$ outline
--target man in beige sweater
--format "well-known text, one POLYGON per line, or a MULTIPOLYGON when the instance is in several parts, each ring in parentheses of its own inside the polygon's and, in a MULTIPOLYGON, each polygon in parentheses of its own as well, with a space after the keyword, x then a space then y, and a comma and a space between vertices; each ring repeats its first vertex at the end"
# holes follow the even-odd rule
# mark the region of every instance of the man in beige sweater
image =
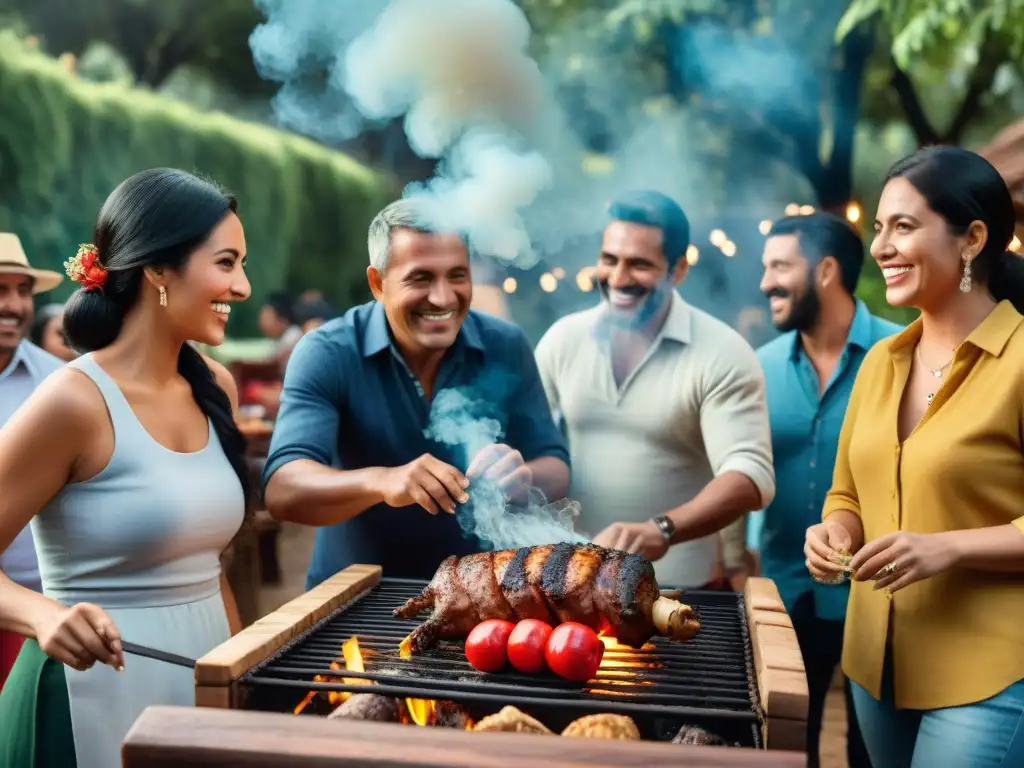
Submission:
POLYGON ((765 507, 774 496, 774 473, 763 376, 753 349, 733 328, 684 302, 675 289, 686 276, 689 223, 677 203, 658 192, 629 193, 611 205, 595 275, 602 298, 600 306, 564 317, 549 329, 535 351, 550 407, 565 421, 570 444, 572 475, 571 495, 582 504, 578 528, 600 545, 641 553, 653 562, 660 583, 686 588, 706 586, 718 575, 721 547, 718 533, 751 511, 765 507))

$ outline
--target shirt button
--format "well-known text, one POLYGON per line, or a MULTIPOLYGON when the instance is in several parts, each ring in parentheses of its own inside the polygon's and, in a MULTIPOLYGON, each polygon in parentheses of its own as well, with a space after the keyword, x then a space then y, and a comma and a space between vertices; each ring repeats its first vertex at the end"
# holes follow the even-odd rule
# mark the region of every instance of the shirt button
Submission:
POLYGON ((809 467, 813 469, 814 468, 816 467, 816 460, 812 459, 809 463, 809 467))
POLYGON ((813 481, 809 483, 809 489, 813 490, 815 488, 815 484, 813 481))

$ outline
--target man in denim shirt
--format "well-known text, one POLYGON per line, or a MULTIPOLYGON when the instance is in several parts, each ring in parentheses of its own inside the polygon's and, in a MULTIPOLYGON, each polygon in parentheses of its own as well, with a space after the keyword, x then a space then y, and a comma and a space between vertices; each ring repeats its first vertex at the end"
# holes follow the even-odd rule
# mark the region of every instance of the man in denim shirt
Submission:
POLYGON ((414 202, 404 199, 385 208, 370 225, 368 282, 376 301, 355 308, 306 335, 294 349, 284 379, 280 410, 264 472, 266 507, 276 518, 319 527, 306 585, 312 587, 352 563, 380 564, 386 577, 429 578, 447 555, 466 555, 487 546, 474 523, 478 513, 501 517, 504 507, 501 497, 523 503, 537 487, 550 499, 564 498, 569 482, 568 451, 552 419, 530 345, 521 330, 507 322, 469 309, 473 294, 467 243, 458 235, 428 230, 414 202), (485 492, 492 501, 487 511, 466 505, 472 495, 479 506, 485 492))
MULTIPOLYGON (((773 225, 764 248, 762 291, 769 297, 773 324, 783 334, 757 351, 765 374, 777 488, 774 500, 764 511, 751 515, 748 539, 750 549, 759 550, 762 574, 775 581, 795 626, 805 664, 810 694, 807 737, 808 767, 819 765, 819 739, 825 700, 841 656, 848 585, 817 584, 806 570, 803 550, 806 528, 819 521, 825 496, 831 484, 840 431, 854 380, 867 350, 878 341, 901 330, 899 326, 871 315, 864 304, 852 296, 863 265, 863 244, 854 230, 841 218, 824 213, 783 218, 773 225)), ((870 768, 853 712, 847 683, 848 761, 851 768, 870 768)))

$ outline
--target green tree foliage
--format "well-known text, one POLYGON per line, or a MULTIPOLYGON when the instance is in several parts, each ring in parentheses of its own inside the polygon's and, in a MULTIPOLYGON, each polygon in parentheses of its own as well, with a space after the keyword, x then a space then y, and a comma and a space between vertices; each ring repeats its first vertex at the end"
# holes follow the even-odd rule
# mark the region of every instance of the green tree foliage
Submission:
POLYGON ((892 87, 887 100, 895 100, 920 145, 964 143, 969 126, 978 124, 988 111, 1005 121, 1013 116, 1013 105, 1006 103, 1007 86, 997 87, 997 78, 1002 73, 1010 75, 1002 81, 1021 81, 1020 61, 1024 55, 1024 0, 852 0, 837 27, 835 38, 840 44, 855 30, 869 26, 874 30, 880 45, 889 51, 888 76, 881 84, 892 87), (934 98, 925 97, 931 90, 934 98))
MULTIPOLYGON (((90 240, 95 217, 105 197, 124 178, 147 167, 175 166, 212 178, 236 193, 246 231, 253 299, 241 307, 231 333, 255 333, 255 316, 261 296, 284 285, 297 289, 316 287, 342 307, 365 297, 365 233, 369 221, 388 196, 390 184, 345 156, 298 137, 238 120, 221 113, 201 113, 187 105, 123 85, 87 83, 70 74, 55 60, 26 50, 12 35, 0 35, 0 102, 5 106, 0 128, 0 230, 20 234, 34 264, 58 270, 80 243, 90 240)), ((57 296, 67 295, 72 287, 65 282, 57 296)))

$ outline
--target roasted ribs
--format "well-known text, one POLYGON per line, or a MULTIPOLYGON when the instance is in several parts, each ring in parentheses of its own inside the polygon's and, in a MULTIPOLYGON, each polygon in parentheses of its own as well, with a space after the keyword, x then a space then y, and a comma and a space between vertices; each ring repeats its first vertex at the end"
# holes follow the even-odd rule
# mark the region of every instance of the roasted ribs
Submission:
POLYGON ((615 637, 621 643, 638 649, 658 632, 683 640, 693 636, 700 625, 690 608, 661 596, 652 564, 642 556, 585 544, 561 543, 446 558, 422 593, 394 611, 397 617, 413 618, 430 606, 434 613, 411 633, 407 647, 413 653, 429 649, 441 638, 463 638, 481 621, 494 618, 515 621, 527 618, 539 619, 553 626, 572 620, 615 637))

